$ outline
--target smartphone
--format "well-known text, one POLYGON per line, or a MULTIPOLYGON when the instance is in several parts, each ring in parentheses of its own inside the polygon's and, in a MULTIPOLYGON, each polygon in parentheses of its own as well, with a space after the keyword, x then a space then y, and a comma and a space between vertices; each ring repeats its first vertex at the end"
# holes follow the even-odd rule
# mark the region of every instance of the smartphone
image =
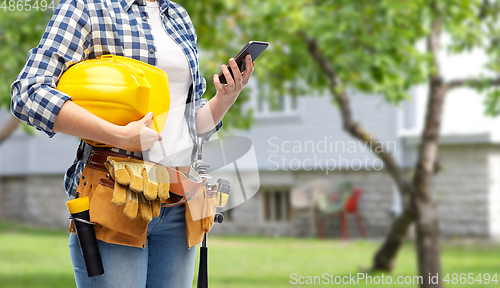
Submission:
MULTIPOLYGON (((249 41, 246 45, 234 58, 238 67, 242 73, 246 68, 246 64, 245 59, 246 55, 250 54, 252 58, 252 61, 255 61, 261 54, 269 45, 267 42, 253 41, 249 41)), ((227 84, 227 81, 222 71, 218 75, 221 84, 227 84)), ((232 77, 234 77, 232 70, 228 64, 228 69, 232 77)))

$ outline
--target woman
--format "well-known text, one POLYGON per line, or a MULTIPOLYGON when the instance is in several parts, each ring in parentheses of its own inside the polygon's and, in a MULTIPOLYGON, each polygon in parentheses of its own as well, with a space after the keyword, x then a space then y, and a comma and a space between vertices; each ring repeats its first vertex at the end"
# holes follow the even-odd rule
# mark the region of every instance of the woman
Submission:
MULTIPOLYGON (((221 119, 234 102, 252 74, 254 65, 249 55, 246 60, 246 71, 241 74, 233 58, 229 60, 229 67, 235 72, 234 80, 225 64, 221 68, 229 84, 222 86, 216 73, 212 78, 217 90, 216 95, 208 102, 201 97, 205 90, 205 82, 199 72, 195 30, 187 13, 179 4, 166 0, 151 2, 140 0, 61 0, 38 46, 30 51, 26 65, 11 86, 12 97, 11 110, 16 117, 52 137, 58 132, 111 145, 110 150, 124 154, 140 156, 142 151, 152 148, 151 155, 157 153, 159 140, 171 156, 166 160, 167 165, 190 165, 195 159, 198 144, 192 140, 201 137, 206 142, 222 125, 221 119), (55 89, 60 77, 69 66, 82 61, 99 57, 105 53, 129 57, 158 67, 168 73, 171 90, 171 107, 165 128, 161 134, 146 127, 153 116, 150 112, 140 120, 124 126, 117 126, 103 120, 72 102, 69 96, 55 89), (193 148, 188 153, 181 152, 186 146, 193 148)), ((77 287, 154 287, 191 287, 194 269, 195 248, 188 249, 186 243, 184 204, 170 208, 162 208, 160 217, 153 219, 148 227, 147 245, 144 249, 100 242, 99 243, 105 274, 88 279, 76 235, 70 234, 69 246, 77 287)), ((85 163, 80 159, 68 169, 65 179, 65 186, 69 196, 74 196, 85 163)))

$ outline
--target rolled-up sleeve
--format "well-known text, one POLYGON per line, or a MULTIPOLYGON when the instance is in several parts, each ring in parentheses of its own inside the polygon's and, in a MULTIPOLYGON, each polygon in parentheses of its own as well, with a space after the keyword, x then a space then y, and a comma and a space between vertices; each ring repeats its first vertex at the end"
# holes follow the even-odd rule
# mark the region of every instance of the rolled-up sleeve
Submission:
POLYGON ((44 132, 50 137, 55 135, 53 128, 55 120, 61 108, 66 101, 72 99, 67 95, 55 89, 61 75, 68 67, 87 58, 91 44, 91 29, 89 13, 83 0, 61 0, 48 25, 38 46, 30 50, 24 67, 11 86, 11 113, 23 122, 44 132))
MULTIPOLYGON (((203 143, 207 142, 217 131, 221 129, 223 125, 222 121, 221 120, 218 124, 213 126, 216 126, 211 130, 202 134, 198 133, 198 137, 201 137, 203 143)), ((198 110, 208 103, 208 100, 199 97, 196 102, 196 115, 198 111, 198 110)), ((202 76, 201 91, 205 91, 206 89, 206 81, 202 76)))

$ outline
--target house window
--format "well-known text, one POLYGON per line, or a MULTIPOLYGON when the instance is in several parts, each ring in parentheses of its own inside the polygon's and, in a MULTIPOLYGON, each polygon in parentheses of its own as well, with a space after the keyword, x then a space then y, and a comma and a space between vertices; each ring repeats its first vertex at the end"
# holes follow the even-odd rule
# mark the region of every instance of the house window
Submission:
POLYGON ((263 191, 264 211, 264 220, 267 222, 288 222, 291 218, 291 214, 290 193, 288 188, 276 188, 274 189, 266 189, 263 191))

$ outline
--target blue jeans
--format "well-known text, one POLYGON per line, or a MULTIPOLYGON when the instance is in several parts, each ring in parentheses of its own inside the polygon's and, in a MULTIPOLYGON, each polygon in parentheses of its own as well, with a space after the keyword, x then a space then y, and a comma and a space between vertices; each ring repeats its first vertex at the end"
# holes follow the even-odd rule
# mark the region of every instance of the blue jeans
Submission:
POLYGON ((98 244, 100 251, 105 273, 96 277, 88 278, 77 236, 70 233, 69 242, 69 248, 75 276, 76 283, 78 288, 155 288, 172 287, 177 288, 192 287, 196 251, 195 247, 187 248, 185 216, 185 208, 183 204, 170 208, 162 208, 160 216, 149 223, 147 240, 145 249, 106 243, 98 240, 98 244))

